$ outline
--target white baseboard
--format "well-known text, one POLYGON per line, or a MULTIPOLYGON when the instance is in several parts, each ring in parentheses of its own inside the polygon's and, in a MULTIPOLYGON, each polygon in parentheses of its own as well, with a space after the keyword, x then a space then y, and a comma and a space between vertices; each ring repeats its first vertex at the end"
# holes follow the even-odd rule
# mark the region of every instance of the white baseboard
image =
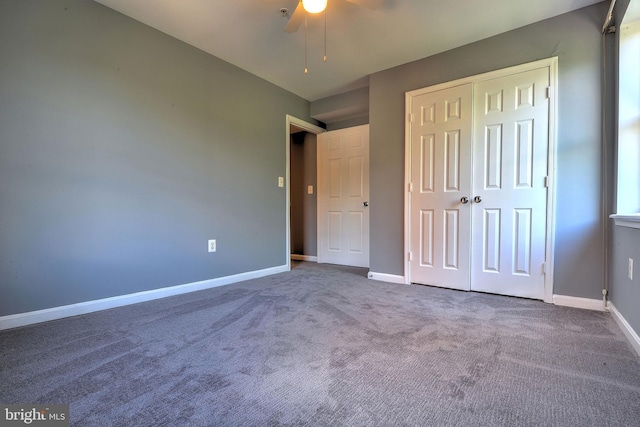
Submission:
POLYGON ((79 315, 162 298, 207 289, 253 279, 288 271, 287 265, 275 267, 228 276, 169 287, 134 293, 97 300, 88 301, 79 303, 36 311, 5 316, 0 317, 0 330, 2 330, 79 315))
POLYGON ((375 280, 392 283, 405 284, 405 278, 404 276, 381 273, 371 272, 371 270, 368 274, 369 279, 375 280))
POLYGON ((597 311, 607 311, 607 308, 603 304, 602 300, 560 295, 553 295, 553 304, 560 306, 592 310, 597 311))
POLYGON ((618 325, 637 353, 640 355, 640 337, 622 315, 615 307, 611 302, 609 305, 611 315, 618 325))
POLYGON ((317 256, 312 256, 295 254, 291 254, 290 257, 292 260, 303 261, 313 262, 317 262, 317 256))

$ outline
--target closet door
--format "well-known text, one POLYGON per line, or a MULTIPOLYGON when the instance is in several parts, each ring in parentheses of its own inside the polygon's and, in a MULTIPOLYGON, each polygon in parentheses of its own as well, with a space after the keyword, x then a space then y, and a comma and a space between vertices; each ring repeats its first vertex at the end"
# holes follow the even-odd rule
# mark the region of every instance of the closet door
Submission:
POLYGON ((412 100, 411 145, 411 224, 411 251, 412 257, 410 274, 412 282, 465 290, 469 290, 470 213, 471 167, 472 105, 472 84, 467 84, 417 96, 412 100))
POLYGON ((550 84, 549 67, 537 69, 474 84, 474 129, 472 215, 472 241, 471 290, 539 299, 544 299, 544 270, 546 239, 547 201, 547 170, 549 126, 549 100, 546 92, 550 84))

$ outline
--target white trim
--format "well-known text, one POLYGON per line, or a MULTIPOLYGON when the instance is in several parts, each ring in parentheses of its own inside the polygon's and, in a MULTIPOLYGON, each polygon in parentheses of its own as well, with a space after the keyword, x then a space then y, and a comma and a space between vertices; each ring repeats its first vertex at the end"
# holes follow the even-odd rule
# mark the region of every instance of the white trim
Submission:
POLYGON ((607 309, 604 305, 602 300, 598 299, 594 299, 561 295, 553 295, 553 304, 560 306, 576 308, 597 311, 607 311, 607 309))
MULTIPOLYGON (((294 125, 299 128, 303 129, 309 133, 318 134, 326 132, 326 129, 325 129, 303 120, 287 114, 286 117, 287 125, 294 125)), ((287 126, 287 131, 291 127, 287 126)))
POLYGON ((404 276, 373 272, 369 271, 367 278, 369 279, 386 282, 390 283, 405 284, 406 282, 404 276))
POLYGON ((312 262, 317 262, 317 256, 312 256, 295 254, 291 254, 290 256, 291 260, 303 261, 312 262))
POLYGON ((558 76, 558 57, 553 57, 544 61, 548 64, 550 75, 550 84, 551 90, 549 106, 549 120, 548 124, 549 128, 548 161, 548 172, 547 211, 546 248, 544 294, 544 302, 549 303, 553 302, 555 251, 556 200, 557 162, 556 151, 557 153, 558 115, 558 101, 559 97, 558 76))
POLYGON ((548 176, 550 181, 547 193, 547 207, 546 272, 544 282, 544 301, 551 304, 554 300, 553 290, 555 237, 556 189, 556 171, 558 91, 558 57, 549 58, 514 66, 460 79, 410 91, 405 93, 405 155, 404 216, 404 271, 405 283, 411 283, 409 259, 411 231, 410 223, 411 219, 411 195, 409 191, 409 187, 411 180, 411 127, 410 114, 412 110, 412 98, 420 95, 470 83, 475 83, 532 70, 543 68, 549 68, 549 79, 551 90, 549 107, 548 164, 548 176))
POLYGON ((289 270, 286 265, 280 266, 212 279, 174 286, 95 300, 41 310, 0 317, 0 330, 13 328, 90 313, 94 312, 153 300, 212 288, 284 272, 289 270))
POLYGON ((550 67, 551 66, 558 61, 557 57, 550 57, 550 58, 539 60, 518 65, 488 72, 455 80, 413 90, 406 93, 406 99, 420 95, 470 83, 475 83, 492 79, 542 68, 550 67))
POLYGON ((404 250, 403 254, 404 264, 404 272, 405 284, 410 284, 411 276, 411 257, 409 256, 411 249, 411 206, 411 193, 410 189, 411 183, 411 143, 412 137, 411 133, 412 129, 412 107, 413 97, 419 94, 414 91, 405 93, 405 158, 404 162, 405 168, 405 178, 403 191, 404 193, 404 250))
POLYGON ((623 333, 637 353, 640 355, 640 337, 622 315, 615 307, 611 302, 609 305, 611 315, 621 329, 623 333))
POLYGON ((290 212, 290 173, 291 163, 290 154, 291 134, 290 129, 292 124, 293 125, 315 135, 326 132, 327 130, 313 124, 287 114, 285 118, 286 129, 285 134, 286 138, 285 143, 285 217, 286 221, 285 234, 285 256, 287 271, 290 271, 291 267, 291 235, 290 212))
POLYGON ((615 220, 615 226, 620 226, 640 229, 640 214, 623 215, 617 214, 613 214, 609 217, 615 220))

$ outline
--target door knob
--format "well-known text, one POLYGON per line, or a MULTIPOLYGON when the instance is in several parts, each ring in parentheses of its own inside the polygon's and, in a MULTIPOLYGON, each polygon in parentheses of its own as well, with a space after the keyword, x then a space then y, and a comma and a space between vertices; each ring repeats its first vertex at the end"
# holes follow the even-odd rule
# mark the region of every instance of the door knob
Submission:
POLYGON ((482 200, 480 196, 475 196, 473 200, 474 200, 475 203, 480 203, 482 200))
POLYGON ((462 197, 460 200, 461 203, 463 204, 467 204, 469 201, 468 197, 462 197))
POLYGON ((363 206, 366 207, 370 206, 369 205, 369 203, 370 202, 367 201, 363 202, 363 206))

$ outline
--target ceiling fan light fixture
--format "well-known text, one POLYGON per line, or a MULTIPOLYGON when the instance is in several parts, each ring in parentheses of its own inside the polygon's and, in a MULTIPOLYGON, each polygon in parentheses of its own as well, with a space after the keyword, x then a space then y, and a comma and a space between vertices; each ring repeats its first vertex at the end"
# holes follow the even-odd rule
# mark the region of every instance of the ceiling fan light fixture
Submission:
POLYGON ((327 0, 302 0, 302 3, 305 10, 310 13, 319 13, 325 10, 327 5, 327 0))

